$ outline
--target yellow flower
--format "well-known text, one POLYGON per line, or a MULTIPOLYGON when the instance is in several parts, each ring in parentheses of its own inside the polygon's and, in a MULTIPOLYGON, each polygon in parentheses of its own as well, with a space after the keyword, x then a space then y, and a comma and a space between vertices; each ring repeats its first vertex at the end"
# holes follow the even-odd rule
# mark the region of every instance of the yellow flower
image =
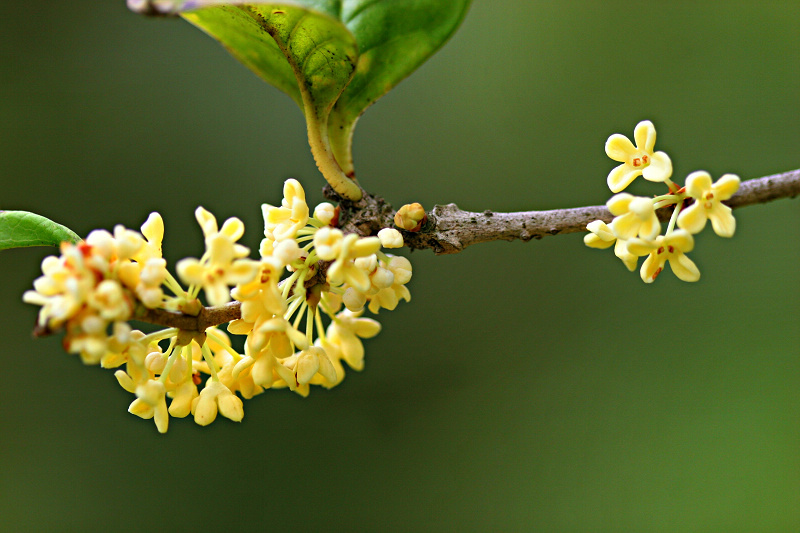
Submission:
POLYGON ((152 212, 141 228, 142 233, 146 241, 138 252, 133 257, 134 260, 142 264, 151 259, 158 259, 162 258, 162 244, 164 233, 164 224, 161 215, 156 212, 152 212))
POLYGON ((359 371, 363 369, 364 363, 364 349, 360 338, 372 338, 380 332, 381 326, 376 320, 360 317, 360 313, 355 313, 345 310, 338 314, 328 327, 327 334, 327 341, 340 349, 342 358, 346 361, 351 368, 359 371))
POLYGON ((616 217, 612 222, 614 232, 618 238, 625 240, 638 236, 646 240, 652 240, 660 233, 661 227, 651 199, 643 197, 636 197, 627 193, 618 193, 608 200, 607 205, 610 212, 616 217))
POLYGON ((375 294, 368 297, 369 301, 368 308, 372 313, 377 313, 381 307, 390 310, 395 309, 400 299, 410 301, 411 296, 409 290, 405 285, 410 281, 412 274, 412 267, 410 262, 407 258, 400 256, 392 256, 387 254, 390 260, 386 267, 393 275, 393 282, 391 286, 380 290, 375 294))
POLYGON ((346 283, 363 292, 368 290, 370 286, 370 280, 367 272, 355 265, 353 260, 361 257, 365 257, 376 253, 380 248, 380 240, 376 237, 359 238, 356 234, 349 234, 343 238, 336 258, 329 267, 327 273, 328 279, 336 285, 346 283))
POLYGON ((204 426, 209 424, 215 420, 218 412, 233 421, 240 422, 244 417, 242 401, 225 386, 221 382, 209 379, 197 398, 192 401, 192 406, 191 410, 194 415, 195 421, 199 425, 204 426))
POLYGON ((229 218, 218 231, 216 219, 209 212, 200 207, 196 211, 196 217, 205 235, 206 251, 201 261, 195 258, 186 258, 177 263, 176 270, 183 281, 189 284, 202 286, 211 305, 221 305, 230 301, 229 285, 248 284, 258 275, 261 263, 243 258, 250 252, 247 248, 235 243, 244 233, 243 223, 235 217, 229 218))
POLYGON ((635 147, 627 137, 617 134, 610 136, 606 143, 605 149, 608 156, 612 159, 622 163, 610 172, 607 181, 609 188, 615 193, 622 191, 637 177, 641 175, 649 181, 660 182, 666 181, 672 175, 672 162, 664 152, 653 152, 656 136, 655 128, 650 121, 641 121, 634 130, 635 147))
POLYGON ((584 237, 584 243, 588 246, 593 248, 602 249, 608 248, 614 245, 614 253, 625 265, 629 271, 634 271, 638 262, 638 257, 629 252, 627 246, 627 241, 617 238, 614 227, 616 219, 609 225, 600 220, 593 221, 587 225, 587 229, 591 232, 584 237))
POLYGON ((693 249, 694 243, 692 235, 687 231, 679 229, 665 236, 659 236, 653 241, 646 241, 639 239, 633 239, 628 242, 628 250, 638 256, 648 255, 640 271, 641 279, 647 283, 652 283, 662 271, 667 260, 673 272, 679 279, 689 282, 697 281, 700 277, 700 273, 694 262, 685 255, 693 249))
POLYGON ((262 204, 262 211, 265 223, 265 236, 275 241, 279 241, 294 238, 299 230, 307 225, 309 218, 309 209, 305 199, 305 193, 298 180, 290 179, 284 183, 284 196, 281 207, 277 207, 266 204, 262 204))
POLYGON ((165 398, 166 390, 164 384, 156 380, 150 380, 136 387, 137 398, 129 407, 129 412, 138 416, 144 419, 154 418, 157 428, 160 433, 164 433, 168 430, 169 415, 165 398))
POLYGON ((727 200, 738 190, 740 182, 739 177, 733 174, 725 174, 713 185, 710 174, 704 171, 698 171, 690 174, 686 181, 686 193, 696 201, 680 214, 677 221, 679 227, 693 233, 699 233, 705 227, 707 220, 710 220, 715 233, 722 237, 732 237, 735 231, 736 223, 731 208, 720 202, 727 200))

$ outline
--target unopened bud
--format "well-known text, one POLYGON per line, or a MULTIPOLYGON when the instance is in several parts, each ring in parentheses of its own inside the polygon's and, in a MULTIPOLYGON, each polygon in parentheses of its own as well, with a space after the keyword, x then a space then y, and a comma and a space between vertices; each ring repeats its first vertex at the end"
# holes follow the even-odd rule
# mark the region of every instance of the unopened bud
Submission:
POLYGON ((381 242, 382 247, 387 248, 401 248, 404 244, 402 236, 396 229, 390 228, 385 228, 378 231, 378 236, 381 242))
POLYGON ((394 221, 396 226, 407 231, 414 232, 418 232, 427 220, 427 217, 424 208, 418 203, 413 203, 411 204, 407 204, 401 207, 394 216, 394 221))
POLYGON ((322 224, 326 225, 330 225, 336 213, 336 208, 331 204, 327 202, 323 202, 316 206, 313 214, 322 224))

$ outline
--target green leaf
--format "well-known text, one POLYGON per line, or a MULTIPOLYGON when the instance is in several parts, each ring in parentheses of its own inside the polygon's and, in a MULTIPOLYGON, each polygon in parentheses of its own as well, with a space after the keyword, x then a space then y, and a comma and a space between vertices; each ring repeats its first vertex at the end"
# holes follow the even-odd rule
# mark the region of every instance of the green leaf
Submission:
MULTIPOLYGON (((288 0, 272 3, 219 2, 214 0, 128 0, 132 8, 146 13, 179 14, 222 43, 235 57, 265 80, 288 94, 304 111, 308 123, 309 141, 320 170, 337 191, 342 192, 335 182, 354 193, 347 176, 354 176, 351 152, 352 134, 357 120, 364 110, 417 68, 450 37, 462 21, 470 0, 288 0)), ((361 188, 355 187, 359 198, 361 188)))
POLYGON ((41 246, 59 246, 61 242, 66 241, 76 243, 81 240, 79 236, 69 229, 40 215, 23 211, 0 211, 0 250, 22 247, 41 246))
POLYGON ((359 58, 356 70, 351 82, 336 103, 329 121, 329 131, 330 141, 335 155, 346 174, 353 175, 351 148, 353 131, 357 120, 364 110, 415 70, 440 48, 456 30, 465 16, 470 0, 359 0, 342 3, 341 19, 356 39, 359 51, 359 58))

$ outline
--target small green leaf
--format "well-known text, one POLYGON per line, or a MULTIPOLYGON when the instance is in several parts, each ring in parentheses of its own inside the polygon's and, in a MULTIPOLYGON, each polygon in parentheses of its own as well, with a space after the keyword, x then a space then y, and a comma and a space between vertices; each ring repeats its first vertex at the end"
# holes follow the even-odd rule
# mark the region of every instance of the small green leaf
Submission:
POLYGON ((79 236, 69 229, 40 215, 23 211, 0 211, 0 250, 22 247, 41 246, 58 246, 64 241, 75 243, 81 240, 79 236))

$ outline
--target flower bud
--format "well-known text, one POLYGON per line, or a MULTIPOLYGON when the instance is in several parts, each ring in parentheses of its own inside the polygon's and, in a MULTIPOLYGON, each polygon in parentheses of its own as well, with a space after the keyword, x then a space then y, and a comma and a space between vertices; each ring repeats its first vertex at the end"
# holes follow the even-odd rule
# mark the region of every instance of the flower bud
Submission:
POLYGON ((324 202, 317 205, 314 211, 313 216, 322 223, 326 225, 330 225, 335 215, 335 207, 331 204, 327 202, 324 202))
POLYGON ((404 244, 403 237, 398 230, 391 228, 383 228, 378 233, 378 237, 381 241, 381 245, 385 248, 401 248, 404 244))
POLYGON ((394 216, 394 222, 396 226, 407 231, 418 232, 427 220, 427 217, 424 208, 418 203, 414 203, 410 204, 407 204, 401 207, 394 216))

